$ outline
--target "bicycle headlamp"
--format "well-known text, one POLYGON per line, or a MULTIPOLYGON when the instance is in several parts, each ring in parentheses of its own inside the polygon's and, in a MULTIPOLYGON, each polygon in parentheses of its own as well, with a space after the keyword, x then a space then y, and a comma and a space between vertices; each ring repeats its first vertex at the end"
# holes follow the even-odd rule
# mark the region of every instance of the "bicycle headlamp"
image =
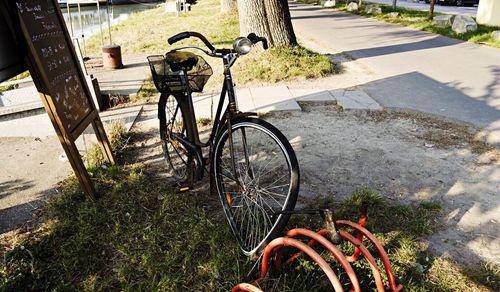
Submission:
POLYGON ((233 46, 234 49, 238 54, 243 55, 244 55, 250 52, 253 44, 248 38, 244 37, 239 37, 234 41, 233 46))

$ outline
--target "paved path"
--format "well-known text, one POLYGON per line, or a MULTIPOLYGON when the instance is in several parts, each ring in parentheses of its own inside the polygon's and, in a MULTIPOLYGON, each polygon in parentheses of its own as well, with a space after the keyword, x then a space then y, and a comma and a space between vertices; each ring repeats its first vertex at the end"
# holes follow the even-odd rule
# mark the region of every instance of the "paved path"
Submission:
MULTIPOLYGON (((444 5, 436 4, 434 11, 448 14, 463 15, 467 15, 471 16, 476 17, 477 13, 478 5, 472 6, 464 6, 444 5)), ((423 1, 417 2, 405 0, 397 0, 397 6, 407 8, 424 11, 429 11, 429 4, 427 4, 423 1)), ((369 2, 379 3, 388 5, 392 5, 393 0, 369 0, 369 2)))
POLYGON ((470 123, 478 127, 488 129, 489 140, 496 143, 500 142, 500 49, 463 42, 433 34, 354 15, 297 3, 291 3, 290 8, 294 27, 297 34, 307 45, 320 46, 327 52, 334 54, 342 53, 369 67, 374 73, 373 81, 360 85, 366 92, 384 107, 410 109, 470 123))
MULTIPOLYGON (((268 86, 245 88, 238 88, 236 92, 239 109, 243 111, 260 113, 301 111, 300 103, 324 104, 337 105, 341 106, 345 110, 383 110, 380 105, 362 90, 348 88, 326 89, 322 88, 310 89, 312 88, 302 89, 293 88, 283 85, 276 86, 268 86)), ((197 118, 213 118, 216 113, 220 92, 212 92, 198 95, 193 98, 195 111, 197 118)))
MULTIPOLYGON (((150 75, 150 69, 145 55, 127 55, 123 57, 124 67, 118 70, 103 68, 102 58, 94 58, 86 62, 87 72, 98 79, 101 95, 109 97, 114 97, 131 98, 136 96, 140 90, 144 82, 150 75)), ((12 120, 24 116, 31 116, 38 113, 45 113, 41 99, 36 88, 31 79, 31 78, 25 80, 21 88, 2 92, 0 92, 0 122, 3 120, 12 120)), ((3 85, 14 82, 6 82, 1 84, 3 85)), ((1 135, 1 124, 0 126, 0 137, 1 135)))

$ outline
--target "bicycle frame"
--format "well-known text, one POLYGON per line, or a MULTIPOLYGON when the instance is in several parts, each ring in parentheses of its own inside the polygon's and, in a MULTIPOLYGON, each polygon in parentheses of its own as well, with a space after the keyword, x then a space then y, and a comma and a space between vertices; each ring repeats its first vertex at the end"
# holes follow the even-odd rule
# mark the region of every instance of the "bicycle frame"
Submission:
MULTIPOLYGON (((201 149, 212 145, 215 139, 225 126, 231 131, 231 121, 236 118, 243 117, 256 116, 256 113, 248 112, 245 113, 239 112, 236 97, 232 75, 230 69, 238 57, 236 54, 229 54, 223 57, 222 56, 224 68, 224 81, 210 135, 207 141, 203 143, 200 140, 191 91, 188 85, 186 92, 179 94, 173 94, 183 114, 184 124, 186 127, 186 138, 178 135, 174 138, 182 143, 192 156, 195 157, 199 166, 195 175, 197 180, 202 180, 204 173, 204 169, 207 163, 203 157, 201 149), (228 104, 224 110, 223 107, 227 96, 228 104)), ((165 100, 169 96, 163 93, 160 97, 158 112, 164 111, 165 100)), ((233 155, 232 144, 232 136, 229 132, 229 141, 231 156, 233 155)), ((184 72, 184 82, 187 82, 187 72, 184 72)))

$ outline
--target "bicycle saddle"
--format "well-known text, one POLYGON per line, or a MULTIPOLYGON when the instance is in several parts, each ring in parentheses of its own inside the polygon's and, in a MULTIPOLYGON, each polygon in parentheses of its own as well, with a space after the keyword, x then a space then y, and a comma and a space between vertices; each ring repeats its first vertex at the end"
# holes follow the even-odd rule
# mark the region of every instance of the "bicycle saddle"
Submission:
POLYGON ((170 66, 172 70, 173 71, 177 71, 181 70, 190 71, 193 67, 197 65, 198 61, 198 56, 195 54, 190 52, 178 51, 171 51, 171 52, 166 53, 165 58, 167 62, 170 66))

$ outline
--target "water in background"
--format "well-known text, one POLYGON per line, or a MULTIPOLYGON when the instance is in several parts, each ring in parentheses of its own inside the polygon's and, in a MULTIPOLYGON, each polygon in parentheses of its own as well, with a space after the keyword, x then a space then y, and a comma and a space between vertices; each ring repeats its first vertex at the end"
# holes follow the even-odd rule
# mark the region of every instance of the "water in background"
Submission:
POLYGON ((98 12, 97 5, 86 6, 80 7, 80 13, 76 5, 70 5, 70 13, 67 12, 66 4, 62 4, 61 8, 69 33, 74 37, 78 38, 82 52, 85 54, 85 50, 84 45, 86 40, 91 36, 100 32, 102 27, 103 36, 105 36, 104 45, 109 45, 108 20, 108 10, 109 12, 109 21, 111 26, 127 19, 131 14, 151 9, 157 8, 160 3, 142 3, 122 5, 109 5, 107 8, 105 3, 100 3, 98 12))

